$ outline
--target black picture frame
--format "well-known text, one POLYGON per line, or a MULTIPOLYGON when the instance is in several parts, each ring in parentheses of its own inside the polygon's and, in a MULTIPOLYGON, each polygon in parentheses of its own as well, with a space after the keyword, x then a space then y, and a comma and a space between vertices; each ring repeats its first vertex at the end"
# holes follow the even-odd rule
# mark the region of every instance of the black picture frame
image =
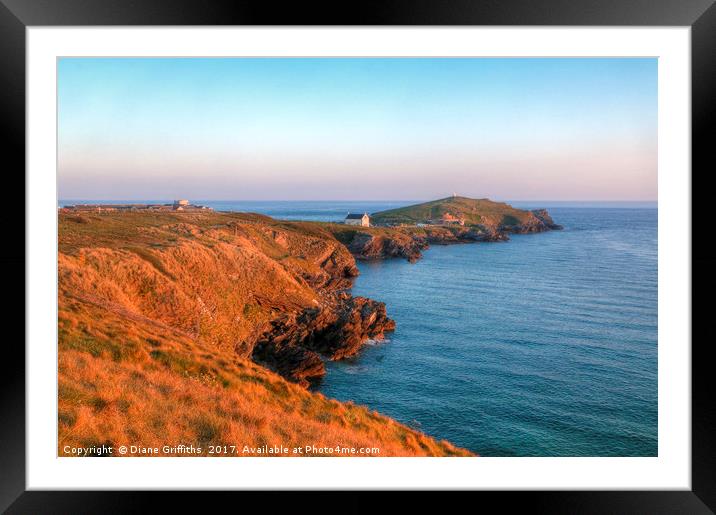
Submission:
MULTIPOLYGON (((3 177, 8 188, 8 205, 16 203, 12 220, 4 224, 6 243, 0 257, 10 285, 6 292, 19 293, 11 298, 24 298, 25 245, 25 226, 19 223, 18 213, 23 213, 25 152, 25 60, 26 28, 31 26, 146 25, 510 25, 691 26, 692 43, 692 278, 692 324, 692 348, 692 491, 549 492, 479 492, 477 503, 498 502, 502 509, 524 507, 533 512, 566 513, 713 513, 716 509, 716 418, 713 403, 714 383, 704 320, 711 305, 698 299, 714 289, 716 252, 695 238, 709 219, 708 187, 703 183, 713 166, 716 115, 716 15, 714 0, 516 0, 490 1, 456 0, 433 2, 426 0, 385 0, 374 3, 294 3, 280 6, 269 1, 127 0, 0 0, 0 93, 0 118, 6 129, 0 141, 4 164, 3 177), (699 188, 693 187, 698 176, 699 188)), ((25 355, 19 339, 25 337, 19 321, 24 318, 24 303, 17 300, 6 307, 6 327, 16 327, 18 337, 6 339, 0 390, 2 421, 0 428, 0 508, 10 513, 73 513, 148 512, 174 504, 182 511, 204 511, 216 501, 233 502, 233 496, 240 495, 242 503, 254 501, 276 510, 286 501, 296 508, 314 506, 313 501, 286 498, 284 494, 247 493, 219 492, 63 492, 25 491, 25 355)), ((378 501, 370 494, 351 492, 341 502, 340 511, 356 512, 371 509, 378 501)), ((474 500, 464 500, 465 493, 452 493, 451 502, 478 506, 474 500)), ((411 493, 412 502, 424 504, 424 493, 411 493)))

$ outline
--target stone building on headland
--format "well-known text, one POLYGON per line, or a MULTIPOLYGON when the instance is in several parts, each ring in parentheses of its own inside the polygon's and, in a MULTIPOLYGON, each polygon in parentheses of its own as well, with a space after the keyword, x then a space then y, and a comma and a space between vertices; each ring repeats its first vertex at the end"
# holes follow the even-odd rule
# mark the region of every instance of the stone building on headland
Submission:
POLYGON ((367 213, 361 214, 363 215, 357 214, 349 214, 345 217, 344 223, 348 225, 354 225, 366 227, 370 227, 370 217, 367 213))
POLYGON ((444 213, 439 220, 439 224, 444 225, 464 225, 464 219, 460 217, 452 215, 451 213, 444 213))

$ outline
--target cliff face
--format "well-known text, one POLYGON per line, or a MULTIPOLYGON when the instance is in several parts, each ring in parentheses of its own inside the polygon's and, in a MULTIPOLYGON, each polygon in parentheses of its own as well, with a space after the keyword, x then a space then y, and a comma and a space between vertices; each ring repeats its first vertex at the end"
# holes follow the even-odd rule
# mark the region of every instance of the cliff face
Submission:
POLYGON ((552 230, 562 230, 563 226, 555 223, 550 215, 546 209, 538 209, 531 211, 534 215, 547 229, 552 230))
POLYGON ((301 384, 305 384, 308 379, 319 377, 325 375, 325 368, 319 354, 333 360, 341 359, 355 355, 367 339, 383 338, 384 332, 395 329, 395 322, 387 317, 384 304, 364 297, 353 297, 346 293, 331 296, 321 306, 305 309, 299 313, 286 313, 272 322, 270 329, 262 333, 254 347, 252 355, 259 363, 266 363, 283 375, 301 384))
POLYGON ((411 262, 415 262, 422 257, 422 251, 427 249, 432 244, 444 245, 449 244, 483 241, 500 241, 508 239, 506 233, 478 227, 444 226, 429 226, 421 227, 362 228, 350 231, 345 231, 341 228, 335 229, 338 238, 345 243, 348 249, 357 259, 366 260, 371 260, 391 258, 404 258, 411 262))
POLYGON ((412 234, 398 230, 386 231, 379 231, 368 229, 353 232, 352 237, 348 236, 346 243, 348 250, 359 259, 382 259, 398 257, 414 262, 422 256, 421 251, 429 246, 428 238, 423 235, 412 234))
POLYGON ((128 312, 163 323, 216 346, 231 349, 242 358, 254 358, 272 367, 286 377, 305 385, 307 379, 324 374, 322 358, 338 359, 355 354, 366 339, 380 337, 395 324, 386 316, 384 304, 367 299, 355 298, 345 292, 358 272, 353 258, 346 248, 328 234, 303 232, 300 228, 255 215, 185 214, 180 219, 163 220, 170 215, 124 213, 100 217, 85 224, 71 217, 61 217, 61 231, 59 269, 61 294, 103 305, 117 305, 128 312))
POLYGON ((325 373, 323 359, 341 359, 356 354, 368 338, 379 338, 394 327, 382 303, 346 292, 357 272, 354 259, 346 247, 318 224, 283 223, 258 215, 207 213, 121 213, 117 214, 61 214, 59 218, 59 429, 61 443, 83 445, 114 443, 174 444, 197 442, 205 444, 270 443, 380 446, 382 455, 464 455, 468 453, 445 442, 439 442, 362 407, 332 401, 304 389, 309 380, 325 373), (266 368, 274 370, 297 385, 286 381, 266 368))

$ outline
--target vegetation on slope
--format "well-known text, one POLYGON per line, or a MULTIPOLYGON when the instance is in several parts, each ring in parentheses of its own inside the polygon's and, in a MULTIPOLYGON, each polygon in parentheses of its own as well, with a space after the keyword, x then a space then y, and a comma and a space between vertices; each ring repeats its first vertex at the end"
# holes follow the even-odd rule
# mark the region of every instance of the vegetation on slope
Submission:
MULTIPOLYGON (((281 222, 257 215, 209 213, 148 213, 88 214, 61 214, 59 220, 59 353, 58 360, 59 454, 64 455, 68 446, 121 445, 165 446, 192 445, 202 447, 202 455, 209 453, 208 445, 237 446, 240 452, 244 445, 255 448, 264 445, 335 447, 379 447, 381 456, 436 455, 469 455, 466 451, 431 438, 361 406, 335 401, 311 392, 250 361, 251 345, 280 313, 299 312, 322 302, 324 293, 347 287, 355 270, 353 258, 328 230, 319 225, 281 222)), ((308 455, 326 455, 312 450, 308 455)))
POLYGON ((440 220, 447 216, 464 220, 465 225, 508 226, 528 223, 534 216, 530 211, 517 209, 505 203, 492 201, 488 199, 474 199, 463 197, 450 197, 437 200, 371 214, 371 222, 379 224, 414 224, 434 220, 440 220))

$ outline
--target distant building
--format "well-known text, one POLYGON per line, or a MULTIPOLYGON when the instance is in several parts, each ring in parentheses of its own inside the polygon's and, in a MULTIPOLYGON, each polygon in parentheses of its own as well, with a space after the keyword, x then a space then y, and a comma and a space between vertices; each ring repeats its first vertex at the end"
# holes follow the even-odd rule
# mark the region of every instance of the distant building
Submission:
POLYGON ((453 215, 449 213, 444 213, 441 218, 441 222, 444 224, 453 224, 464 225, 464 219, 461 218, 453 215))
POLYGON ((357 214, 349 214, 345 217, 344 223, 348 225, 354 225, 366 227, 370 227, 370 218, 367 213, 361 214, 363 215, 357 214))
POLYGON ((174 200, 172 204, 159 204, 87 204, 67 205, 62 208, 62 212, 73 211, 91 211, 100 213, 109 212, 157 211, 191 211, 191 212, 203 210, 212 211, 212 208, 205 206, 190 204, 189 200, 174 200))

